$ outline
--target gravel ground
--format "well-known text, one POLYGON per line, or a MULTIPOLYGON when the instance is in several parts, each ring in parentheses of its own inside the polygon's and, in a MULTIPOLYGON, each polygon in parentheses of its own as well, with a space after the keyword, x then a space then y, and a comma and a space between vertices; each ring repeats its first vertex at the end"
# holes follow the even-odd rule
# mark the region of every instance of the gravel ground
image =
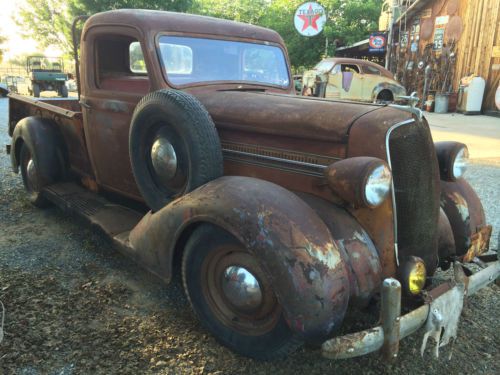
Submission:
MULTIPOLYGON (((493 285, 467 300, 451 362, 445 358, 451 349, 444 348, 439 361, 433 361, 429 349, 421 359, 419 352, 421 336, 415 335, 402 341, 399 361, 387 367, 375 354, 351 360, 331 361, 322 358, 318 348, 306 347, 285 360, 263 363, 238 356, 221 346, 202 328, 193 315, 178 283, 166 286, 114 251, 106 239, 79 224, 75 219, 68 218, 55 208, 41 210, 33 208, 27 201, 19 177, 11 173, 4 145, 10 141, 6 132, 7 114, 7 99, 0 100, 0 298, 6 309, 4 341, 0 344, 0 374, 115 374, 150 373, 173 374, 324 374, 328 373, 365 374, 385 373, 396 374, 500 374, 499 288, 493 285)), ((499 228, 500 224, 499 198, 500 160, 483 160, 474 162, 468 173, 468 178, 481 196, 489 221, 499 228)), ((345 331, 360 329, 356 323, 348 323, 345 331)), ((359 314, 366 322, 370 320, 364 312, 359 314)))

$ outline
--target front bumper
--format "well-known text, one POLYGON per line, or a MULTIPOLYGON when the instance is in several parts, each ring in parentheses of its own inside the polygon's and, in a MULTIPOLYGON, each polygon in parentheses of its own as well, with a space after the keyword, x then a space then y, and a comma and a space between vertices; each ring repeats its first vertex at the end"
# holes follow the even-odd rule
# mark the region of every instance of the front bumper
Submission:
POLYGON ((461 264, 455 262, 454 266, 455 280, 442 284, 426 293, 426 303, 418 308, 404 315, 401 315, 401 284, 396 280, 391 278, 384 280, 382 288, 381 313, 381 325, 370 329, 330 339, 322 343, 322 353, 324 357, 332 359, 349 358, 359 356, 380 350, 385 360, 391 360, 397 357, 400 339, 408 336, 424 326, 428 326, 428 320, 432 319, 430 304, 448 301, 453 294, 462 293, 462 297, 471 295, 491 283, 495 282, 500 276, 500 262, 497 255, 488 255, 483 257, 479 261, 484 268, 468 277, 465 274, 461 264))

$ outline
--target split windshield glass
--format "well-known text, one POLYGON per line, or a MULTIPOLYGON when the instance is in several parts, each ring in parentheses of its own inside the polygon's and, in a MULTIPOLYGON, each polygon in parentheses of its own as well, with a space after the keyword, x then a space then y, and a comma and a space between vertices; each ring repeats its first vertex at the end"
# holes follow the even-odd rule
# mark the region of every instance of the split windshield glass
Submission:
POLYGON ((168 81, 175 85, 181 85, 219 81, 244 82, 289 87, 289 79, 285 56, 280 48, 272 45, 201 38, 169 36, 160 36, 159 41, 160 53, 168 81))

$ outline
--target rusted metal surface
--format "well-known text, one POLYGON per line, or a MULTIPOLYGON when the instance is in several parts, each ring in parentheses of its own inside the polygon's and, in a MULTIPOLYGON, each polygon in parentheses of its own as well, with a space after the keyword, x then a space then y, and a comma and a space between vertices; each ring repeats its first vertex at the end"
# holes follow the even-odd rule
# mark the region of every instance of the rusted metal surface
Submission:
MULTIPOLYGON (((351 358, 367 354, 381 349, 385 341, 384 329, 380 325, 366 330, 338 337, 325 341, 322 346, 322 355, 327 358, 334 359, 351 358)), ((439 301, 441 297, 452 292, 452 286, 456 284, 452 281, 453 284, 446 283, 427 293, 434 298, 429 298, 427 303, 404 315, 400 316, 399 325, 399 338, 402 339, 412 334, 425 325, 428 320, 430 309, 430 303, 433 301, 439 301)), ((455 275, 456 282, 465 285, 465 295, 472 295, 482 288, 495 281, 500 275, 500 262, 498 260, 489 264, 487 268, 480 271, 467 278, 463 275, 455 275)))
MULTIPOLYGON (((395 124, 411 119, 410 114, 388 107, 384 107, 380 109, 362 117, 350 128, 347 153, 347 157, 364 156, 372 156, 383 160, 387 160, 387 151, 385 146, 386 136, 389 129, 395 124), (376 128, 372 125, 376 123, 376 128)), ((378 250, 382 267, 382 278, 393 277, 396 273, 396 263, 394 245, 394 232, 392 199, 387 199, 383 204, 373 209, 367 208, 349 209, 351 213, 360 223, 370 236, 378 250)))
POLYGON ((383 358, 387 361, 393 361, 397 356, 399 350, 400 330, 401 298, 401 285, 398 280, 391 278, 383 280, 381 294, 381 314, 380 318, 383 331, 384 339, 382 350, 383 358))
POLYGON ((387 164, 380 159, 371 157, 352 157, 330 165, 325 170, 325 177, 333 191, 340 196, 343 200, 352 204, 354 208, 371 206, 366 200, 364 189, 369 175, 376 167, 387 164))
POLYGON ((333 64, 332 68, 327 71, 323 71, 315 69, 304 72, 302 94, 308 96, 312 96, 330 99, 352 100, 370 102, 374 102, 382 91, 386 90, 396 101, 398 96, 406 95, 406 90, 398 82, 394 80, 391 73, 379 65, 369 61, 345 58, 328 58, 321 62, 328 62, 333 64), (356 66, 358 71, 347 71, 343 72, 340 68, 344 64, 351 66, 356 66), (373 74, 372 71, 377 71, 377 74, 373 74))
POLYGON ((346 265, 349 273, 350 281, 351 301, 360 306, 366 305, 370 300, 379 290, 382 279, 381 275, 382 271, 379 256, 375 247, 368 234, 356 220, 343 209, 310 194, 304 194, 298 193, 299 197, 312 207, 327 226, 339 250, 345 254, 346 265))
POLYGON ((453 235, 453 231, 450 223, 445 213, 441 207, 438 225, 438 255, 441 262, 454 255, 455 253, 455 243, 453 235))
POLYGON ((492 225, 486 225, 477 229, 476 233, 472 234, 471 239, 471 244, 465 255, 463 257, 463 262, 470 262, 477 256, 481 255, 486 252, 489 248, 489 244, 491 236, 492 230, 492 225))
POLYGON ((270 279, 283 309, 290 328, 308 340, 320 341, 326 339, 341 323, 347 307, 350 291, 349 277, 345 260, 326 226, 312 208, 294 194, 283 188, 265 181, 246 177, 223 177, 207 184, 173 202, 154 214, 148 213, 130 233, 129 252, 156 274, 167 280, 171 277, 173 255, 176 243, 186 228, 200 222, 210 222, 230 232, 254 255, 270 279))
POLYGON ((473 244, 471 237, 486 225, 486 221, 484 211, 481 203, 477 195, 470 185, 464 179, 460 179, 454 182, 441 181, 441 206, 447 217, 451 225, 452 230, 456 247, 456 255, 461 256, 466 254, 473 244))

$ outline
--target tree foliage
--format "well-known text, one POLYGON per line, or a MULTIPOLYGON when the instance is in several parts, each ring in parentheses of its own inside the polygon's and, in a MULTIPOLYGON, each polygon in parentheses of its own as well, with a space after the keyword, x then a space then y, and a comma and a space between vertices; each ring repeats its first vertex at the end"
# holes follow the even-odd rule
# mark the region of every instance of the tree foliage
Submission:
POLYGON ((186 0, 74 0, 25 0, 25 5, 21 8, 17 22, 25 31, 25 36, 32 38, 41 43, 40 47, 44 48, 52 45, 56 45, 64 51, 68 53, 72 52, 71 31, 71 25, 74 18, 80 15, 90 15, 107 10, 129 8, 142 9, 165 10, 183 12, 187 11, 191 8, 192 0, 186 0))
POLYGON ((327 23, 323 32, 317 36, 309 38, 299 35, 293 24, 293 16, 296 9, 304 0, 99 0, 26 0, 26 4, 20 13, 19 23, 25 26, 27 35, 39 41, 42 47, 55 44, 65 51, 71 52, 71 42, 70 29, 72 19, 77 15, 94 13, 111 9, 128 8, 135 8, 180 11, 212 16, 260 25, 276 30, 285 40, 293 67, 310 66, 316 63, 325 55, 333 55, 336 43, 349 44, 368 37, 369 33, 377 29, 382 0, 320 0, 327 13, 327 23))

